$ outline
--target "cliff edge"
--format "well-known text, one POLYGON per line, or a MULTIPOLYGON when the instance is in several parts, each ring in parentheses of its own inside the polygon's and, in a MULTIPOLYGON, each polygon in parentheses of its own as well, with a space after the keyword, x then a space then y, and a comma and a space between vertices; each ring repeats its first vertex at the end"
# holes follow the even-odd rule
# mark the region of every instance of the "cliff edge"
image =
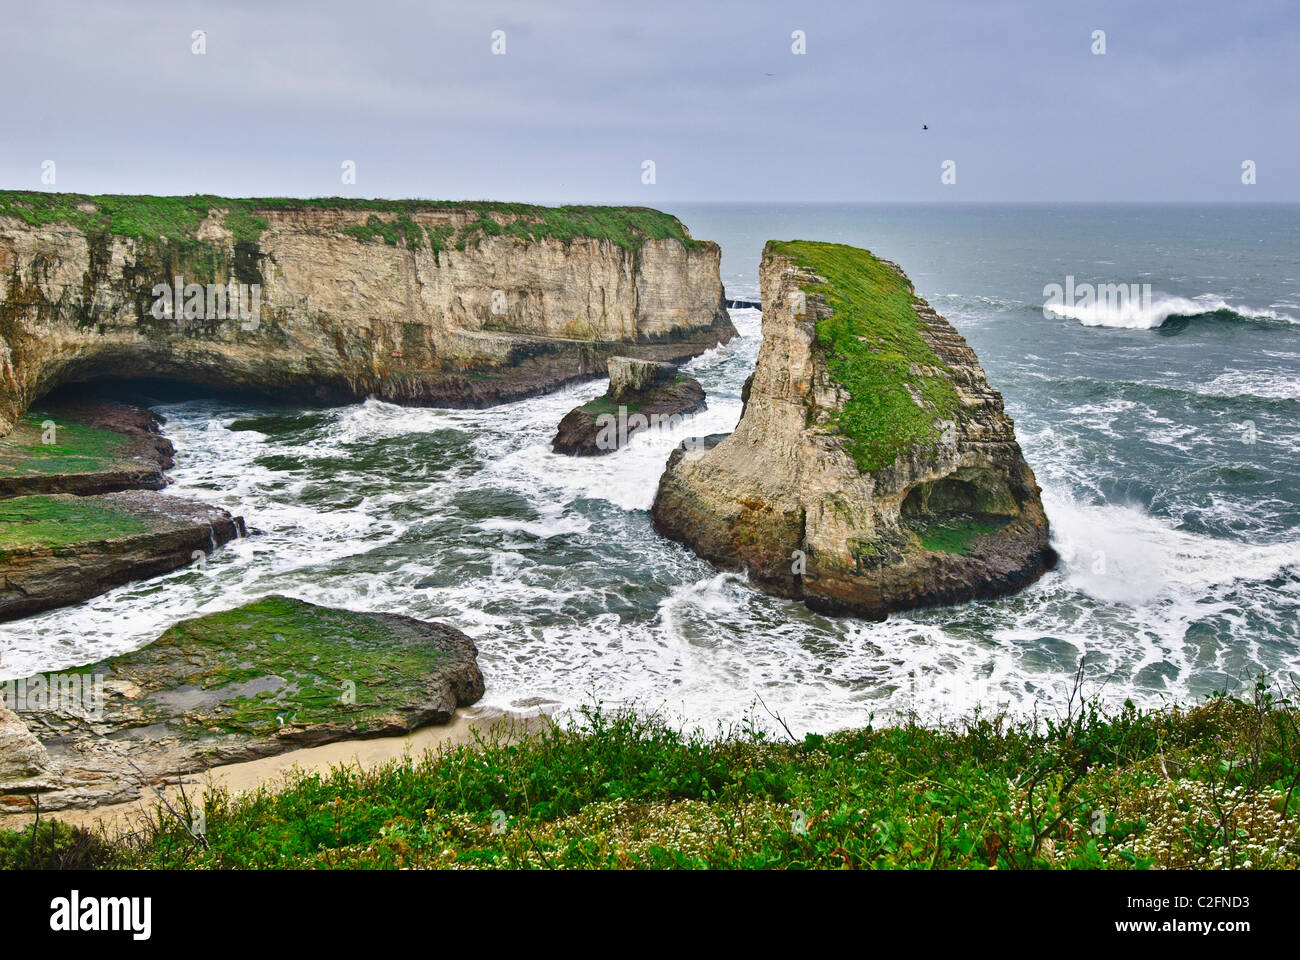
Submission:
POLYGON ((837 244, 771 241, 765 248, 760 270, 763 342, 737 430, 714 445, 687 442, 672 453, 651 510, 655 528, 721 568, 746 571, 754 582, 775 593, 804 600, 814 610, 880 619, 892 611, 1008 594, 1034 581, 1056 562, 1034 474, 1025 461, 999 394, 990 387, 974 353, 953 327, 914 292, 902 269, 863 250, 837 244))
POLYGON ((693 356, 735 335, 724 306, 718 245, 694 239, 676 217, 641 207, 555 207, 479 202, 119 196, 0 191, 0 435, 4 435, 32 403, 62 383, 110 378, 160 379, 324 403, 348 402, 370 396, 401 403, 478 407, 543 393, 569 382, 601 376, 611 354, 674 362, 693 356))

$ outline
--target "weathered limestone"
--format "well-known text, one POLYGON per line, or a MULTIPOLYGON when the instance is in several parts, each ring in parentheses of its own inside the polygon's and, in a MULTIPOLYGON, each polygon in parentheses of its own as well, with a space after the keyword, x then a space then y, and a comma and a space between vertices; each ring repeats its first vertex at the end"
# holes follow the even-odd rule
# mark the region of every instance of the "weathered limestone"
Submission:
MULTIPOLYGON (((919 440, 901 441, 882 466, 861 470, 839 425, 851 393, 832 375, 819 331, 835 314, 827 300, 835 290, 861 284, 861 276, 821 277, 800 262, 801 244, 768 245, 762 263, 763 343, 736 432, 715 444, 685 444, 671 455, 651 513, 656 529, 724 569, 743 570, 759 585, 825 612, 880 619, 892 611, 1006 594, 1036 580, 1055 560, 1034 474, 1024 460, 998 393, 989 386, 973 352, 952 326, 905 286, 926 359, 911 361, 910 374, 937 385, 952 409, 939 409, 908 381, 913 416, 917 406, 931 421, 919 440)), ((855 341, 865 343, 872 357, 888 357, 900 348, 891 331, 865 322, 855 341)), ((857 307, 871 317, 871 297, 885 293, 870 287, 857 307)), ((870 258, 868 253, 840 247, 831 255, 870 258)))
POLYGON ((610 382, 608 394, 611 400, 621 401, 659 385, 673 381, 678 373, 676 365, 625 357, 611 357, 608 363, 610 382))
MULTIPOLYGON (((399 213, 378 202, 375 207, 317 202, 228 201, 235 213, 212 197, 212 208, 195 235, 146 239, 54 221, 34 224, 0 214, 0 436, 32 403, 62 383, 108 378, 153 378, 276 394, 306 401, 345 402, 372 395, 399 403, 482 406, 546 392, 560 385, 604 374, 607 356, 618 353, 669 361, 686 359, 735 335, 723 305, 717 244, 692 240, 675 220, 656 214, 684 238, 635 236, 631 245, 596 236, 526 236, 510 228, 543 214, 506 206, 428 204, 399 213), (257 316, 219 319, 153 315, 155 284, 242 284, 259 288, 257 316), (251 240, 240 240, 232 228, 236 214, 255 214, 264 225, 251 240), (453 238, 483 222, 492 226, 458 248, 453 238), (366 230, 398 231, 394 243, 366 230)), ((35 201, 0 190, 0 201, 31 206, 35 201)), ((601 208, 609 214, 648 216, 630 208, 601 208)), ((95 211, 96 198, 63 197, 95 211)))

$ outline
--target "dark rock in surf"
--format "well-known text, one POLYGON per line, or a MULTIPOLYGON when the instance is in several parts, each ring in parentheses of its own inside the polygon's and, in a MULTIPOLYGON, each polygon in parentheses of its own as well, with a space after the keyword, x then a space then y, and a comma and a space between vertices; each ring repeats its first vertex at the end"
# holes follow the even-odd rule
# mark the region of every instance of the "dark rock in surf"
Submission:
POLYGON ((552 445, 554 452, 574 456, 594 456, 613 452, 619 449, 638 433, 706 409, 705 391, 695 379, 682 375, 674 365, 624 357, 613 357, 609 359, 610 387, 605 395, 568 413, 561 422, 552 445))

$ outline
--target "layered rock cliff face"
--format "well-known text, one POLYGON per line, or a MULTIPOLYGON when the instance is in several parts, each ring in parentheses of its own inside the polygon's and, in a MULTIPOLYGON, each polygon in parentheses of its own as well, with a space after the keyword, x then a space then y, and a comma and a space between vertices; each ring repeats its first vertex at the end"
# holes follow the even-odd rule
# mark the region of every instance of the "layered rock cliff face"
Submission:
POLYGON ((832 244, 772 242, 765 249, 761 267, 763 342, 738 428, 719 443, 686 443, 672 454, 651 511, 655 528, 725 569, 744 570, 761 586, 825 612, 882 618, 892 611, 1006 594, 1034 581, 1056 561, 1034 475, 1022 455, 999 394, 989 386, 973 352, 952 326, 915 295, 902 270, 861 250, 832 244))
POLYGON ((332 403, 373 396, 402 403, 478 406, 534 395, 565 383, 603 374, 606 358, 616 353, 672 362, 690 357, 734 335, 723 304, 717 244, 694 240, 676 218, 643 208, 543 208, 516 204, 83 196, 0 191, 0 436, 32 402, 62 383, 103 378, 157 378, 332 403), (183 291, 179 310, 158 309, 158 284, 178 284, 204 286, 183 291), (220 310, 215 287, 241 283, 220 310), (236 295, 247 309, 243 316, 233 309, 236 295))

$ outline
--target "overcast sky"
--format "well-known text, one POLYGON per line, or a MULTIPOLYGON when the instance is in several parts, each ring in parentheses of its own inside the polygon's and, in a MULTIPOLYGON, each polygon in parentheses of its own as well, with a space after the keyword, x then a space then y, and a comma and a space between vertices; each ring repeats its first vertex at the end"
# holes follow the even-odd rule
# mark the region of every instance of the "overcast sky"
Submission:
POLYGON ((908 0, 833 2, 552 0, 445 2, 227 0, 223 2, 2 0, 4 45, 0 187, 67 191, 417 197, 647 203, 719 200, 1300 200, 1300 5, 1296 0, 1025 0, 908 0), (1257 184, 1241 184, 1244 160, 1256 162, 1257 184), (356 184, 340 183, 344 160, 356 162, 356 184), (56 185, 40 183, 45 160, 55 160, 56 185), (955 162, 956 184, 941 184, 942 163, 955 162), (195 30, 205 31, 206 54, 191 53, 195 30), (1105 30, 1105 55, 1092 53, 1094 30, 1105 30), (495 30, 505 31, 505 55, 491 52, 495 30), (645 160, 655 162, 655 184, 641 183, 645 160), (796 29, 806 36, 806 54, 792 53, 796 29))

